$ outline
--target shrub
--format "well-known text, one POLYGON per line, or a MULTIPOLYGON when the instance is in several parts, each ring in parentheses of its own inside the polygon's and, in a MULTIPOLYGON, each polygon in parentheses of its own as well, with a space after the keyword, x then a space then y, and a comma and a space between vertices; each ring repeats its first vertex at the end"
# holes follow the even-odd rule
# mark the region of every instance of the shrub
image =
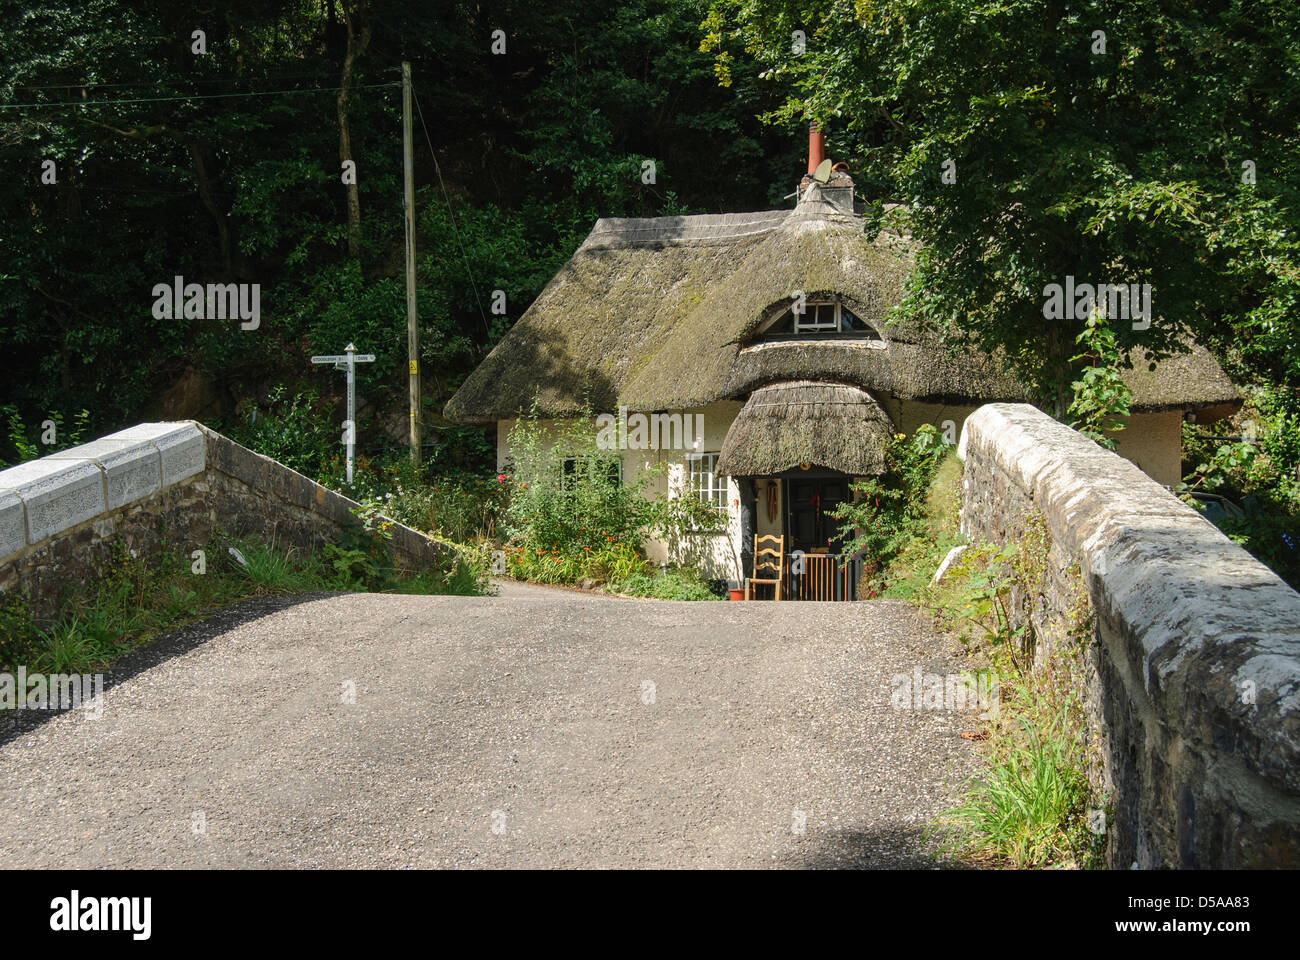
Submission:
POLYGON ((584 548, 585 557, 582 562, 582 571, 584 578, 607 583, 619 583, 635 575, 643 574, 651 568, 648 560, 636 550, 626 544, 616 543, 607 545, 595 551, 584 548))
POLYGON ((617 592, 633 596, 682 601, 709 601, 722 599, 722 595, 692 571, 679 569, 671 569, 653 574, 645 572, 637 572, 611 583, 611 588, 617 592))
POLYGON ((1207 428, 1183 424, 1184 463, 1193 465, 1178 489, 1184 500, 1203 513, 1234 541, 1244 547, 1295 588, 1300 589, 1300 410, 1295 409, 1299 401, 1278 389, 1247 389, 1247 401, 1233 418, 1216 422, 1207 428), (1240 511, 1211 511, 1191 493, 1208 490, 1238 504, 1240 511))
POLYGON ((845 554, 861 553, 882 575, 908 544, 925 533, 927 491, 939 466, 951 451, 952 445, 933 425, 925 424, 909 439, 904 434, 896 434, 886 450, 886 471, 882 476, 852 484, 855 500, 840 504, 830 515, 841 522, 840 529, 845 554))
POLYGON ((460 543, 495 540, 501 518, 509 501, 509 487, 504 478, 467 476, 439 478, 427 483, 401 478, 393 489, 371 501, 393 519, 413 528, 460 543))
POLYGON ((225 428, 231 439, 316 480, 327 473, 329 460, 340 455, 341 426, 337 426, 322 413, 316 411, 320 398, 314 389, 286 398, 285 386, 281 385, 271 390, 267 398, 265 411, 255 405, 247 421, 231 424, 225 428))
POLYGON ((512 576, 544 583, 572 583, 584 578, 613 583, 649 569, 644 558, 645 539, 653 534, 664 538, 670 545, 689 542, 701 528, 717 525, 717 511, 691 496, 647 497, 645 490, 664 472, 664 464, 643 467, 632 478, 621 477, 621 451, 600 449, 591 412, 566 423, 540 421, 535 406, 528 416, 517 421, 509 439, 515 458, 509 483, 509 502, 503 513, 508 542, 507 569, 512 576))
MULTIPOLYGON (((75 416, 71 426, 65 426, 65 417, 61 411, 52 411, 47 419, 54 424, 54 442, 48 445, 43 442, 45 431, 43 427, 38 427, 34 438, 29 436, 29 431, 16 405, 9 404, 0 409, 0 413, 7 415, 7 438, 11 452, 6 451, 6 456, 11 456, 15 463, 25 462, 67 449, 82 443, 89 426, 90 415, 88 410, 82 410, 75 416)), ((0 459, 0 469, 7 465, 5 459, 0 459)))
POLYGON ((1084 350, 1071 358, 1071 363, 1088 362, 1079 379, 1071 383, 1073 395, 1068 412, 1073 419, 1070 426, 1106 449, 1114 450, 1117 444, 1113 434, 1123 429, 1129 416, 1132 392, 1124 381, 1120 368, 1121 353, 1107 318, 1095 307, 1086 319, 1084 328, 1075 340, 1084 350))
POLYGON ((580 420, 548 426, 539 419, 535 406, 530 415, 517 421, 508 438, 515 458, 510 503, 506 511, 507 532, 512 540, 548 551, 555 550, 572 553, 586 546, 598 550, 607 544, 626 543, 639 549, 643 530, 651 518, 649 502, 641 492, 653 478, 652 471, 643 471, 631 482, 622 477, 620 451, 600 449, 589 410, 580 420))

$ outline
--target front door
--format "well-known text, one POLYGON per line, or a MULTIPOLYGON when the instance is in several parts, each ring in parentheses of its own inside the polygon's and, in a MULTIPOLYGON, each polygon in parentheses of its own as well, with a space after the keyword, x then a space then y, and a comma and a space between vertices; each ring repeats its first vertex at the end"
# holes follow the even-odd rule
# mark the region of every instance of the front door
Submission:
POLYGON ((830 515, 840 503, 851 499, 848 476, 806 478, 790 477, 787 481, 787 551, 798 549, 808 553, 817 550, 821 552, 829 548, 830 553, 839 554, 841 545, 839 534, 840 522, 830 515))

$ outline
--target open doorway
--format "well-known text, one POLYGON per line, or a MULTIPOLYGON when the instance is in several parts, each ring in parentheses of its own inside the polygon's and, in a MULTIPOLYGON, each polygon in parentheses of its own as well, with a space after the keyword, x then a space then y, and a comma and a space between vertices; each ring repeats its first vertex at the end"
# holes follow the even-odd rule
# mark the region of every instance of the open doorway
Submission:
POLYGON ((850 478, 837 474, 827 474, 820 476, 791 476, 786 479, 785 521, 788 549, 797 549, 809 554, 841 553, 840 522, 831 515, 840 504, 851 499, 850 478))

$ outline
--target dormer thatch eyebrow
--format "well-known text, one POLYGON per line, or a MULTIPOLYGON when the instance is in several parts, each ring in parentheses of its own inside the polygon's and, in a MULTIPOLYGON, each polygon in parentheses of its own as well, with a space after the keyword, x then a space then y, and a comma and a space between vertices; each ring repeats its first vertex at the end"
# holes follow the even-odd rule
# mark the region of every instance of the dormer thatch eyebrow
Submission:
POLYGON ((865 311, 849 298, 836 293, 808 295, 800 291, 801 295, 772 304, 763 312, 771 316, 747 340, 747 344, 785 340, 814 338, 877 341, 883 347, 885 340, 880 330, 861 316, 865 311))

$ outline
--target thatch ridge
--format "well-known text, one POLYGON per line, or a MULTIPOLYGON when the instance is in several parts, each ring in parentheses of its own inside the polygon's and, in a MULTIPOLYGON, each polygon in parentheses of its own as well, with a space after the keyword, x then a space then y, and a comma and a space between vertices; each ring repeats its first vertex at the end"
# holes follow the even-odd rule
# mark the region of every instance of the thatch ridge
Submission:
MULTIPOLYGON (((799 379, 839 382, 908 399, 958 403, 1026 400, 1029 394, 1005 362, 967 346, 954 355, 937 335, 909 322, 883 323, 903 295, 903 282, 911 269, 910 245, 887 231, 868 240, 861 216, 811 216, 798 210, 684 217, 601 219, 575 254, 445 407, 448 420, 479 423, 516 417, 537 397, 542 414, 556 417, 580 413, 585 402, 607 412, 621 403, 635 410, 685 409, 727 398, 741 399, 765 384, 799 379), (839 294, 886 338, 886 350, 862 350, 844 342, 795 342, 760 351, 743 349, 761 326, 787 304, 795 291, 839 294)), ((1190 353, 1162 361, 1154 374, 1139 360, 1123 375, 1134 393, 1133 410, 1191 409, 1239 402, 1239 394, 1207 350, 1195 345, 1190 353)))

